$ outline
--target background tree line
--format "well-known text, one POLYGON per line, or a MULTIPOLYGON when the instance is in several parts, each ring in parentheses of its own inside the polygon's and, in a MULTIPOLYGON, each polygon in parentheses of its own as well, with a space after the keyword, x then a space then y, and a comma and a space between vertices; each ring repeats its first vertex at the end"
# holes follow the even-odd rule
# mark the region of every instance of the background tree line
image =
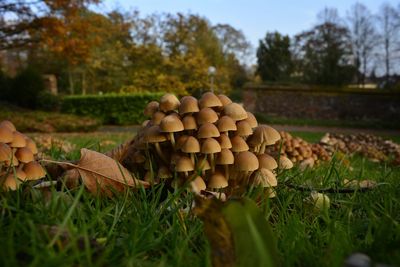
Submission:
POLYGON ((383 4, 377 14, 371 13, 366 6, 360 3, 356 3, 348 10, 345 18, 340 17, 336 9, 332 8, 326 8, 318 14, 318 20, 315 26, 292 37, 276 32, 268 32, 264 39, 260 40, 257 52, 257 67, 256 72, 263 81, 278 82, 298 82, 310 84, 316 84, 340 86, 351 83, 363 85, 368 81, 379 82, 381 87, 399 87, 400 39, 400 4, 397 8, 387 3, 383 4))
POLYGON ((250 46, 243 33, 227 24, 214 25, 204 17, 194 14, 158 14, 143 16, 137 11, 124 13, 117 10, 104 14, 94 11, 93 6, 98 0, 13 1, 9 0, 0 0, 0 57, 3 71, 13 75, 20 69, 27 66, 41 73, 51 73, 57 76, 60 89, 70 94, 81 93, 157 91, 174 91, 182 94, 195 92, 209 87, 208 66, 216 66, 215 81, 221 91, 241 87, 247 80, 247 72, 242 60, 249 51, 250 46))
MULTIPOLYGON (((385 3, 376 14, 371 13, 362 3, 355 3, 343 19, 335 9, 327 8, 320 12, 315 26, 291 37, 277 32, 268 32, 260 42, 256 52, 257 62, 253 74, 245 63, 251 55, 251 46, 241 31, 227 24, 213 24, 204 17, 194 14, 157 14, 142 16, 139 11, 127 12, 116 10, 106 13, 96 12, 94 8, 101 0, 0 0, 0 71, 0 87, 6 88, 8 76, 13 77, 25 69, 18 77, 32 77, 47 73, 56 75, 60 91, 70 94, 83 93, 157 91, 173 91, 179 94, 194 93, 210 87, 207 68, 214 65, 217 69, 215 81, 219 89, 225 91, 234 88, 241 88, 245 82, 261 80, 265 82, 288 82, 340 86, 352 83, 362 85, 371 80, 379 83, 384 87, 396 86, 399 80, 400 41, 400 8, 385 3)), ((14 93, 16 88, 8 91, 14 93)), ((13 84, 24 84, 20 81, 13 84)))

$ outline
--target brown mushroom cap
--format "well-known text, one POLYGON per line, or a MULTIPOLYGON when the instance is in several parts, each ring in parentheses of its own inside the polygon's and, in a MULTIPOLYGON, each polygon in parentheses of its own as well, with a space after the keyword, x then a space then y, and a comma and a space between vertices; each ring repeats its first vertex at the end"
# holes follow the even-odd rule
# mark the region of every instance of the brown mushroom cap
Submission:
POLYGON ((217 121, 217 125, 218 129, 220 132, 235 131, 237 130, 237 127, 234 120, 231 117, 227 116, 223 116, 217 121))
POLYGON ((232 144, 232 149, 231 147, 232 152, 239 152, 248 151, 249 149, 249 147, 246 142, 243 138, 237 135, 230 139, 232 144))
POLYGON ((261 154, 257 156, 259 161, 260 168, 265 168, 271 170, 277 169, 278 165, 274 158, 271 156, 267 154, 261 154))
POLYGON ((152 116, 152 117, 151 121, 153 125, 158 125, 162 122, 160 121, 165 117, 166 117, 165 113, 164 113, 160 111, 156 111, 152 116))
POLYGON ((181 148, 182 151, 186 153, 196 153, 200 152, 200 145, 198 141, 195 137, 191 136, 189 136, 184 144, 181 148))
POLYGON ((217 171, 211 175, 207 184, 208 188, 214 189, 218 189, 227 187, 228 186, 228 182, 224 175, 221 173, 217 171))
POLYGON ((202 177, 198 176, 191 182, 191 185, 192 191, 198 194, 203 190, 206 190, 206 185, 202 177))
POLYGON ((190 115, 186 115, 182 120, 183 126, 184 124, 184 129, 187 130, 195 130, 197 129, 197 125, 196 121, 194 117, 190 115))
POLYGON ((14 138, 13 133, 13 132, 9 127, 5 125, 1 125, 0 128, 0 142, 4 143, 8 143, 12 142, 13 138, 14 138))
POLYGON ((276 143, 281 138, 279 132, 278 132, 273 128, 267 125, 258 125, 255 129, 252 135, 250 136, 248 141, 250 145, 255 146, 264 143, 267 145, 272 145, 276 143))
POLYGON ((158 143, 163 142, 167 140, 167 137, 163 134, 162 133, 159 126, 158 125, 154 125, 146 129, 144 136, 144 142, 149 143, 158 143))
POLYGON ((211 168, 211 166, 208 160, 207 161, 207 157, 203 156, 202 158, 201 156, 198 160, 196 167, 197 170, 201 170, 203 171, 210 170, 211 168))
POLYGON ((19 186, 20 182, 13 174, 8 174, 2 185, 5 190, 16 190, 19 186))
POLYGON ((168 115, 161 120, 160 126, 161 132, 165 132, 170 133, 179 132, 184 130, 184 127, 182 122, 177 116, 173 115, 168 115))
POLYGON ((247 114, 244 108, 240 105, 236 103, 232 103, 225 106, 224 107, 224 114, 230 116, 233 120, 237 121, 246 119, 247 118, 247 114))
POLYGON ((204 140, 201 146, 201 153, 206 154, 212 154, 216 153, 221 152, 221 147, 217 140, 216 140, 212 138, 208 138, 204 140))
POLYGON ((205 92, 207 93, 204 93, 199 101, 199 105, 201 109, 208 107, 221 107, 222 105, 221 101, 220 100, 214 93, 210 92, 205 92))
POLYGON ((179 113, 182 114, 199 112, 199 108, 197 99, 195 97, 191 96, 185 96, 181 98, 179 109, 179 113))
POLYGON ((189 137, 189 135, 182 135, 177 138, 175 147, 177 150, 181 150, 183 146, 189 137))
POLYGON ((222 94, 218 95, 218 97, 221 102, 223 106, 225 106, 232 103, 232 100, 228 97, 225 95, 222 94))
POLYGON ((12 132, 16 131, 16 128, 12 122, 7 120, 5 120, 0 123, 0 127, 3 126, 8 127, 12 132))
POLYGON ((180 104, 180 102, 176 96, 170 93, 167 93, 161 97, 159 105, 159 109, 164 112, 172 111, 173 110, 177 110, 180 104))
POLYGON ((158 175, 157 173, 158 178, 162 179, 166 179, 174 177, 173 176, 173 175, 169 169, 169 168, 163 165, 158 169, 158 175))
POLYGON ((12 153, 11 158, 5 161, 4 162, 5 165, 8 166, 14 166, 14 167, 19 165, 19 162, 17 158, 14 153, 12 153))
POLYGON ((293 165, 292 161, 288 158, 284 156, 280 156, 279 161, 279 167, 283 169, 290 169, 294 166, 293 165))
POLYGON ((219 165, 227 165, 234 164, 234 156, 231 150, 224 148, 226 149, 222 149, 220 153, 217 155, 216 164, 219 165))
POLYGON ((177 161, 175 168, 176 171, 179 172, 185 172, 192 171, 194 170, 194 166, 193 163, 189 157, 185 156, 180 156, 177 161))
MULTIPOLYGON (((22 169, 18 168, 17 170, 16 168, 15 175, 16 177, 21 180, 24 181, 26 180, 27 176, 26 174, 22 169)), ((13 173, 12 173, 13 175, 15 174, 13 173)))
POLYGON ((12 150, 7 144, 3 143, 0 142, 0 162, 7 161, 5 160, 10 160, 13 155, 13 151, 12 150))
POLYGON ((253 182, 255 185, 259 185, 265 187, 273 187, 277 186, 277 180, 275 175, 269 170, 265 168, 261 168, 254 172, 254 178, 253 182))
POLYGON ((256 155, 251 152, 247 151, 243 151, 245 152, 241 152, 235 155, 235 160, 234 168, 239 171, 254 171, 258 169, 259 167, 259 163, 257 158, 256 155))
POLYGON ((247 114, 247 118, 244 120, 248 122, 251 127, 252 128, 256 128, 258 125, 257 119, 255 117, 251 112, 246 112, 247 114))
POLYGON ((241 120, 243 121, 239 121, 236 123, 237 129, 238 130, 234 133, 237 135, 242 136, 250 136, 253 132, 252 128, 249 123, 245 120, 241 120))
POLYGON ((230 139, 227 134, 222 134, 216 139, 218 140, 220 144, 222 149, 227 148, 227 149, 231 149, 232 148, 232 144, 230 139))
POLYGON ((24 163, 26 163, 30 162, 34 160, 34 156, 32 152, 29 148, 25 147, 21 147, 23 148, 18 148, 16 152, 15 153, 16 158, 21 162, 24 163))
POLYGON ((25 147, 26 145, 26 136, 21 133, 17 131, 16 130, 13 134, 13 139, 11 143, 10 144, 11 147, 16 148, 25 147))
POLYGON ((211 123, 206 123, 202 125, 201 125, 198 131, 197 135, 199 139, 209 138, 214 137, 219 137, 220 135, 220 133, 215 125, 211 123))
POLYGON ((218 116, 216 112, 212 109, 207 107, 200 110, 199 114, 198 112, 196 117, 197 119, 197 124, 201 125, 205 123, 213 123, 217 121, 218 120, 218 116))
POLYGON ((43 168, 40 164, 35 161, 31 161, 23 166, 23 170, 26 174, 26 179, 29 180, 36 180, 41 178, 45 176, 46 174, 45 170, 43 168))
POLYGON ((159 103, 156 101, 152 101, 148 103, 145 108, 143 113, 144 113, 145 116, 152 117, 153 114, 158 111, 159 107, 159 103))

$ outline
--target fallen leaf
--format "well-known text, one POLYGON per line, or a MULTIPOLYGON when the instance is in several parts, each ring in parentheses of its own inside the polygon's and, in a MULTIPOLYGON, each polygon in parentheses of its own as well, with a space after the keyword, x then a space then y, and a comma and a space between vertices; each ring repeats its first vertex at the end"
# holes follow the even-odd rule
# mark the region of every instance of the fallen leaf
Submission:
POLYGON ((252 200, 246 198, 224 202, 214 198, 210 199, 204 199, 200 197, 196 199, 196 204, 195 213, 204 221, 204 230, 211 246, 212 265, 215 267, 236 266, 267 266, 278 266, 276 242, 269 225, 263 215, 252 200))
POLYGON ((84 148, 81 151, 81 157, 78 163, 75 167, 78 171, 86 188, 93 194, 103 193, 109 196, 113 194, 113 191, 124 191, 126 187, 148 186, 149 184, 146 182, 136 179, 128 170, 115 160, 101 153, 84 148))

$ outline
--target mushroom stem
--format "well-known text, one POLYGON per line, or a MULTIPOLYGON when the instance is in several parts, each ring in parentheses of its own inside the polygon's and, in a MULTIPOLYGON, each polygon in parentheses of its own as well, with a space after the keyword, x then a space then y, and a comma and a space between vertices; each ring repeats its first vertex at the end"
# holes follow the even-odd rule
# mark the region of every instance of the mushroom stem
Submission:
POLYGON ((211 170, 213 174, 215 172, 215 168, 214 155, 212 152, 210 155, 210 160, 211 170))
POLYGON ((165 156, 162 151, 160 147, 159 143, 155 143, 155 146, 157 154, 158 154, 164 163, 168 163, 168 161, 165 157, 165 156))
POLYGON ((224 167, 225 171, 225 177, 229 182, 229 165, 225 165, 224 167))
POLYGON ((169 135, 172 146, 175 151, 175 142, 174 133, 170 132, 169 135))
POLYGON ((261 144, 261 147, 259 151, 259 154, 264 154, 266 145, 265 141, 264 143, 261 144))
POLYGON ((193 164, 194 166, 195 164, 195 154, 194 153, 190 153, 190 157, 193 164))

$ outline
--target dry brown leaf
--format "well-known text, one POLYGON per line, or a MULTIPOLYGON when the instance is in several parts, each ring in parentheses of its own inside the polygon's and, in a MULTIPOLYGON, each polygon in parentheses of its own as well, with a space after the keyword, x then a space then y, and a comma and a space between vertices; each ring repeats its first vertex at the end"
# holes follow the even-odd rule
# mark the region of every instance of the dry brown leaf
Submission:
POLYGON ((68 163, 69 166, 76 168, 81 176, 83 183, 90 192, 94 194, 103 194, 110 196, 116 191, 121 192, 127 187, 149 186, 149 183, 134 178, 130 172, 115 160, 101 153, 83 148, 81 151, 81 158, 77 164, 68 163))

